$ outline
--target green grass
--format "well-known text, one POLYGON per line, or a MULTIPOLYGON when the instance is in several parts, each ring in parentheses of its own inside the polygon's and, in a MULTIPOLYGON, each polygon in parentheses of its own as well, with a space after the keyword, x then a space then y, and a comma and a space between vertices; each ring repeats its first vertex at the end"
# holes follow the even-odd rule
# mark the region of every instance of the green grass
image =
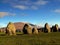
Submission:
POLYGON ((37 35, 33 35, 35 34, 31 35, 26 34, 16 33, 19 35, 13 36, 8 36, 3 33, 0 33, 0 45, 60 45, 60 32, 54 32, 56 33, 51 32, 53 33, 40 33, 37 35))

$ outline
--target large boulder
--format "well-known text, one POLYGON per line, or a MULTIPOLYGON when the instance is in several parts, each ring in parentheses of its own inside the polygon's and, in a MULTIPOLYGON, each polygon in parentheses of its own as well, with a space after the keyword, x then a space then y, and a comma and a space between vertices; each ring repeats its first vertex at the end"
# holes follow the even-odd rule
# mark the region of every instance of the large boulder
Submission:
POLYGON ((47 33, 51 32, 50 26, 49 26, 47 22, 44 27, 44 32, 49 32, 47 33))
POLYGON ((58 24, 55 24, 55 27, 58 32, 58 24))
POLYGON ((11 35, 16 35, 16 29, 13 23, 9 22, 6 29, 6 34, 11 35))
POLYGON ((33 34, 38 34, 38 32, 37 28, 33 28, 32 31, 33 34))
POLYGON ((52 26, 51 30, 53 31, 51 32, 55 32, 59 31, 58 24, 55 24, 55 26, 52 26))
POLYGON ((32 34, 32 28, 29 24, 25 24, 23 28, 23 33, 26 34, 32 34))

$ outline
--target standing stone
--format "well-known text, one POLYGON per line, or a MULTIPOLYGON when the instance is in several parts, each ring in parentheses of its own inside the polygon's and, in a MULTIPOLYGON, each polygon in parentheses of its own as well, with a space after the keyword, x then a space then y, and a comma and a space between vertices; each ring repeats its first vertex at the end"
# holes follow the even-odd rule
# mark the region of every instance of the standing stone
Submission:
POLYGON ((38 34, 38 32, 37 28, 33 28, 32 31, 33 34, 38 34))
POLYGON ((48 34, 51 30, 49 25, 47 24, 49 23, 46 23, 44 28, 44 32, 48 32, 48 34))
POLYGON ((55 24, 55 28, 58 32, 58 24, 55 24))
POLYGON ((13 23, 9 22, 9 24, 7 26, 6 30, 6 34, 11 35, 16 35, 16 31, 15 27, 13 23))
POLYGON ((23 33, 26 34, 32 34, 32 28, 29 24, 25 24, 23 28, 23 33))
POLYGON ((51 30, 53 31, 51 32, 55 32, 59 31, 58 24, 54 24, 56 25, 52 26, 51 30))

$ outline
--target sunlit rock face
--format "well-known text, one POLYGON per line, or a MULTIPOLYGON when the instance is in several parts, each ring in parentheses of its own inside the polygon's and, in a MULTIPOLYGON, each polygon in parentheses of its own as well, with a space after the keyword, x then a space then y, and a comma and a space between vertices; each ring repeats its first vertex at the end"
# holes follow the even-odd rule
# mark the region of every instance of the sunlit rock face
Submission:
POLYGON ((38 34, 38 32, 37 28, 33 28, 32 31, 33 34, 38 34))
POLYGON ((23 28, 23 33, 26 34, 32 34, 32 28, 29 24, 25 24, 23 28))
POLYGON ((44 32, 48 32, 48 34, 51 30, 49 25, 48 24, 47 22, 44 27, 44 32))
POLYGON ((58 32, 58 25, 56 24, 55 23, 55 27, 58 32))
POLYGON ((56 32, 60 30, 59 29, 58 24, 55 24, 55 26, 52 26, 51 30, 52 28, 52 32, 56 32))
POLYGON ((13 23, 9 22, 6 29, 6 34, 11 35, 16 35, 16 29, 13 23))

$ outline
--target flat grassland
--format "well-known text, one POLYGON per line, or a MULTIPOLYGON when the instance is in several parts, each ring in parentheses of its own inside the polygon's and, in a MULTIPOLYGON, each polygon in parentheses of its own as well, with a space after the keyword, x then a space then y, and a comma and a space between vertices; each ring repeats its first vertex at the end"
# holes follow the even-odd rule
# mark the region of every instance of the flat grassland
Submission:
POLYGON ((52 32, 50 33, 39 33, 38 35, 34 35, 33 33, 33 35, 23 34, 17 33, 17 35, 15 36, 10 36, 3 34, 5 33, 0 33, 0 45, 60 45, 60 32, 52 32))

